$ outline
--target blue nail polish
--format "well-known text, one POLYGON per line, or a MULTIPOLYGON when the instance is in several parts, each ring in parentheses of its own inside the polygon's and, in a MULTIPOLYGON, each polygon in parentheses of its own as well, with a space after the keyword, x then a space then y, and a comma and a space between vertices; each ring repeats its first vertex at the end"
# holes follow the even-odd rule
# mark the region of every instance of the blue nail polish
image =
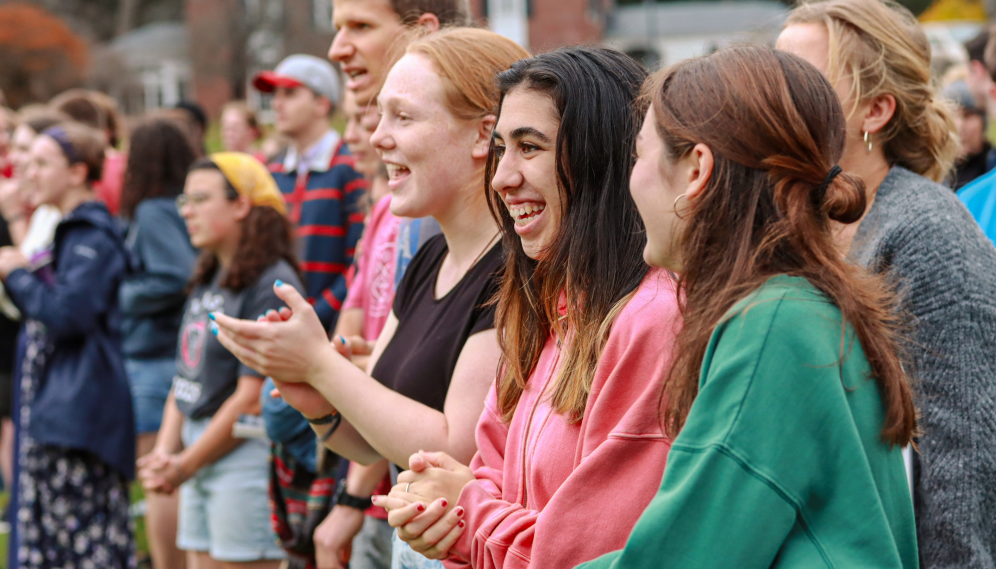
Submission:
POLYGON ((280 287, 284 285, 283 281, 279 279, 278 278, 275 282, 275 286, 278 287, 280 287))
POLYGON ((219 331, 219 327, 216 323, 212 323, 211 326, 211 331, 213 335, 217 336, 219 331))
POLYGON ((341 343, 344 345, 346 345, 346 341, 344 337, 340 336, 341 343))
POLYGON ((214 313, 212 312, 213 313, 209 313, 209 319, 213 321, 216 320, 214 313))

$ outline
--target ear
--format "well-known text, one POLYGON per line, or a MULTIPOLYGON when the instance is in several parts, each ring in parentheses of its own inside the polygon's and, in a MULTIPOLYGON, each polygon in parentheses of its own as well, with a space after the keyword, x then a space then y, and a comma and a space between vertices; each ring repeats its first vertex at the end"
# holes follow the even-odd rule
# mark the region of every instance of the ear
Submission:
POLYGON ((483 159, 487 157, 490 147, 494 127, 496 123, 496 117, 493 115, 486 115, 480 122, 478 127, 477 136, 473 147, 472 154, 473 158, 478 159, 483 159))
POLYGON ((315 94, 317 101, 316 112, 318 117, 330 117, 333 113, 335 106, 331 100, 327 97, 315 94))
POLYGON ((441 26, 438 16, 436 14, 428 13, 424 13, 415 21, 415 26, 424 28, 431 33, 437 32, 441 26))
POLYGON ((689 200, 696 199, 706 187, 711 179, 714 167, 714 156, 710 148, 702 143, 698 143, 692 149, 683 159, 688 161, 686 165, 687 171, 685 182, 689 185, 685 193, 689 200))
POLYGON ((235 216, 237 220, 241 221, 245 220, 252 208, 251 200, 247 196, 241 195, 233 202, 232 202, 235 207, 235 216))
POLYGON ((874 98, 867 106, 864 119, 862 123, 862 130, 871 133, 876 133, 886 126, 895 114, 896 106, 896 101, 894 96, 890 94, 883 94, 874 98))
POLYGON ((74 187, 83 186, 87 184, 88 168, 82 161, 69 166, 69 175, 70 185, 74 187))

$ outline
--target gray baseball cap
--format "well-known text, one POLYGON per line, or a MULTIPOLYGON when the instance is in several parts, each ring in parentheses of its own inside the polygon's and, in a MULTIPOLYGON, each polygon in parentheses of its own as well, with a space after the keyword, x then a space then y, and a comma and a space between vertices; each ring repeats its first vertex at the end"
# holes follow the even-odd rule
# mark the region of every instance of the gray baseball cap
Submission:
POLYGON ((342 86, 337 72, 329 61, 314 56, 303 54, 297 54, 286 57, 273 71, 262 71, 253 80, 253 84, 256 89, 265 93, 272 93, 278 86, 286 88, 304 86, 327 98, 335 104, 339 104, 341 100, 342 86))

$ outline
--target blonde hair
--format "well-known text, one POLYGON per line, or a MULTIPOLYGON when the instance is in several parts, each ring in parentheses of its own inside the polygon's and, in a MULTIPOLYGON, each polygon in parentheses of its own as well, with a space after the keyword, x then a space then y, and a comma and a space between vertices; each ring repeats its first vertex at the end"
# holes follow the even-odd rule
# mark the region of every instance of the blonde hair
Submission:
POLYGON ((907 9, 890 0, 829 0, 803 3, 789 14, 786 24, 823 24, 828 29, 830 49, 828 77, 835 84, 846 75, 852 78, 850 99, 855 105, 885 94, 893 96, 897 107, 892 118, 876 136, 876 142, 881 145, 889 165, 899 165, 935 181, 942 181, 952 166, 960 148, 950 107, 937 94, 931 82, 931 54, 930 45, 922 28, 907 9))
POLYGON ((515 42, 494 32, 475 28, 449 28, 417 39, 407 45, 405 53, 423 55, 429 59, 442 80, 448 108, 454 116, 466 120, 479 118, 496 113, 500 94, 495 78, 498 73, 506 70, 519 60, 530 57, 529 53, 515 42))

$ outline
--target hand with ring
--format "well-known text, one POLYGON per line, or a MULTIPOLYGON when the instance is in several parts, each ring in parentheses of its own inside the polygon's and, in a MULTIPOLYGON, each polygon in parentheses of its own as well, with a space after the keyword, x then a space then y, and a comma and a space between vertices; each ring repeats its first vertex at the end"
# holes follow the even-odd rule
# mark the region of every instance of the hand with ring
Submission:
POLYGON ((445 559, 465 528, 463 508, 455 506, 463 487, 474 479, 472 470, 444 453, 434 453, 420 452, 410 458, 410 470, 399 475, 398 483, 388 496, 374 496, 374 503, 389 510, 389 524, 398 529, 399 538, 408 543, 414 550, 431 559, 445 559))

